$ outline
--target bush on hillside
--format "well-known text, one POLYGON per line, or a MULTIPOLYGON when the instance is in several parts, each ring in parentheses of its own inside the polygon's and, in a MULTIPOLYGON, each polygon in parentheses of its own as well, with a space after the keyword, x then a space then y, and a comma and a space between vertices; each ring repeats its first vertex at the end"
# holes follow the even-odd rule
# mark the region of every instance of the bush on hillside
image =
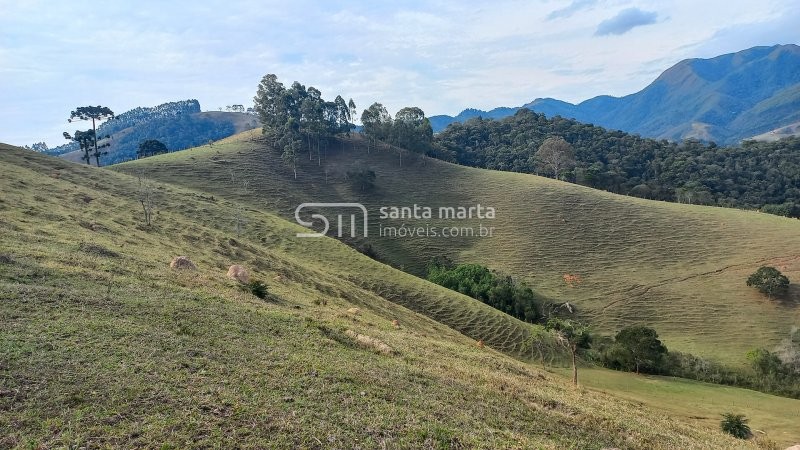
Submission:
POLYGON ((743 414, 723 413, 723 419, 721 422, 721 427, 722 431, 735 437, 741 439, 747 439, 751 434, 751 430, 747 424, 748 418, 747 420, 743 414))
POLYGON ((268 293, 268 289, 266 285, 261 281, 253 280, 246 284, 245 285, 248 291, 258 298, 263 299, 267 297, 268 293))

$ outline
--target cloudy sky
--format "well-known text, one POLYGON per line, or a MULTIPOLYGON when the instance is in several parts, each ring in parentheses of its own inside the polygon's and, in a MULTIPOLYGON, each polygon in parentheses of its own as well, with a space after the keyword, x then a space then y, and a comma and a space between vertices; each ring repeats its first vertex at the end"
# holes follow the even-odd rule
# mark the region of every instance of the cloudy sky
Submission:
POLYGON ((272 72, 288 85, 294 80, 319 88, 329 100, 338 94, 355 100, 360 109, 379 100, 393 113, 403 106, 420 106, 428 115, 457 113, 467 107, 488 109, 499 106, 519 106, 541 96, 576 102, 601 94, 622 95, 637 92, 674 63, 689 57, 710 57, 759 45, 800 42, 800 5, 794 0, 658 0, 646 1, 612 0, 475 1, 461 0, 389 1, 291 1, 237 0, 185 2, 138 1, 73 2, 0 0, 0 142, 22 145, 44 140, 51 146, 62 144, 61 131, 74 131, 76 125, 65 122, 72 108, 87 105, 104 105, 120 113, 137 106, 151 106, 168 101, 197 98, 205 111, 236 103, 250 106, 260 77, 272 72))

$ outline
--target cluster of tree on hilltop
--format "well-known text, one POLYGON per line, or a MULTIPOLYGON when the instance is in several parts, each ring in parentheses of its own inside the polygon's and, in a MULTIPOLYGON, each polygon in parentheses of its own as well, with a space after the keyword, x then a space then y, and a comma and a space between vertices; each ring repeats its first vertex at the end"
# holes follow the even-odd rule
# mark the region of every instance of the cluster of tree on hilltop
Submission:
POLYGON ((428 154, 432 151, 433 131, 429 120, 421 109, 417 107, 406 107, 399 110, 393 119, 383 104, 375 102, 363 112, 361 118, 363 126, 363 134, 368 138, 370 143, 380 141, 419 153, 428 154))
POLYGON ((725 147, 688 140, 680 143, 650 139, 558 117, 550 118, 523 108, 514 115, 500 120, 476 118, 463 123, 453 123, 434 137, 434 156, 465 165, 500 170, 542 174, 550 172, 534 155, 548 137, 560 136, 574 148, 574 164, 559 174, 559 178, 595 188, 649 199, 745 208, 762 208, 765 212, 800 217, 800 139, 792 138, 770 143, 747 141, 740 147, 725 147))
POLYGON ((99 128, 99 133, 112 135, 124 129, 156 120, 165 119, 171 119, 181 116, 201 112, 201 108, 199 102, 195 99, 166 103, 153 107, 138 107, 116 116, 114 120, 103 123, 99 128))
POLYGON ((352 99, 347 103, 339 94, 333 102, 324 100, 320 91, 312 86, 306 87, 296 81, 287 89, 273 73, 263 77, 259 85, 254 101, 254 108, 261 120, 264 134, 271 140, 276 148, 281 148, 283 160, 292 166, 296 176, 297 161, 305 147, 311 160, 315 152, 321 164, 321 153, 327 149, 330 138, 339 133, 347 133, 353 128, 352 117, 355 113, 356 107, 352 99))
MULTIPOLYGON (((348 133, 355 128, 356 106, 352 98, 347 103, 341 95, 337 95, 334 101, 326 101, 319 90, 311 86, 307 87, 296 81, 288 88, 272 73, 262 77, 254 100, 255 110, 262 122, 264 134, 276 148, 281 148, 284 161, 292 167, 295 173, 299 156, 307 151, 309 159, 316 157, 320 165, 323 153, 334 136, 340 133, 348 133)), ((371 145, 379 141, 398 146, 402 160, 402 148, 422 153, 430 153, 432 149, 433 133, 430 123, 421 109, 416 107, 402 108, 393 118, 382 104, 375 102, 360 115, 364 133, 371 145)))

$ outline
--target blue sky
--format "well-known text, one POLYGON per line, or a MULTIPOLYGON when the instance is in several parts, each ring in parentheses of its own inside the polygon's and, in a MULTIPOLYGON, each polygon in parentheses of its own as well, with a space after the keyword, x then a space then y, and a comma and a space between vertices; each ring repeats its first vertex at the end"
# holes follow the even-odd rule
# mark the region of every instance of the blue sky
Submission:
POLYGON ((800 6, 793 0, 734 1, 728 0, 690 1, 567 0, 474 2, 465 0, 332 2, 235 0, 183 2, 139 1, 73 2, 0 0, 0 142, 22 145, 44 140, 50 147, 64 143, 60 133, 77 129, 65 119, 76 106, 103 104, 120 113, 132 108, 196 97, 205 111, 236 103, 250 106, 260 77, 272 72, 288 85, 294 80, 320 88, 325 98, 353 97, 360 110, 377 100, 385 104, 392 113, 405 106, 420 106, 428 115, 455 114, 467 107, 519 106, 541 96, 576 102, 601 94, 624 95, 640 90, 671 65, 688 57, 710 57, 759 45, 800 43, 800 6))

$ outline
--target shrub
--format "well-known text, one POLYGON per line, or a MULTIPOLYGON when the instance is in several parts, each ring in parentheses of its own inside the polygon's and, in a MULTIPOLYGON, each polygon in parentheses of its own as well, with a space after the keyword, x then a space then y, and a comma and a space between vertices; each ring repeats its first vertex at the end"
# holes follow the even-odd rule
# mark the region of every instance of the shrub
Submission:
POLYGON ((746 280, 747 286, 755 287, 761 292, 770 296, 768 297, 785 295, 788 292, 789 282, 788 278, 775 268, 773 267, 762 266, 746 280))
POLYGON ((375 250, 371 244, 367 244, 362 247, 359 250, 361 253, 370 258, 376 260, 380 260, 377 251, 375 250))
POLYGON ((268 291, 267 287, 263 282, 254 280, 246 284, 247 289, 255 296, 261 299, 265 299, 268 295, 268 291))
POLYGON ((747 424, 748 418, 747 420, 743 414, 723 413, 723 419, 721 422, 721 427, 722 431, 735 437, 741 439, 747 439, 751 434, 751 430, 747 424))

